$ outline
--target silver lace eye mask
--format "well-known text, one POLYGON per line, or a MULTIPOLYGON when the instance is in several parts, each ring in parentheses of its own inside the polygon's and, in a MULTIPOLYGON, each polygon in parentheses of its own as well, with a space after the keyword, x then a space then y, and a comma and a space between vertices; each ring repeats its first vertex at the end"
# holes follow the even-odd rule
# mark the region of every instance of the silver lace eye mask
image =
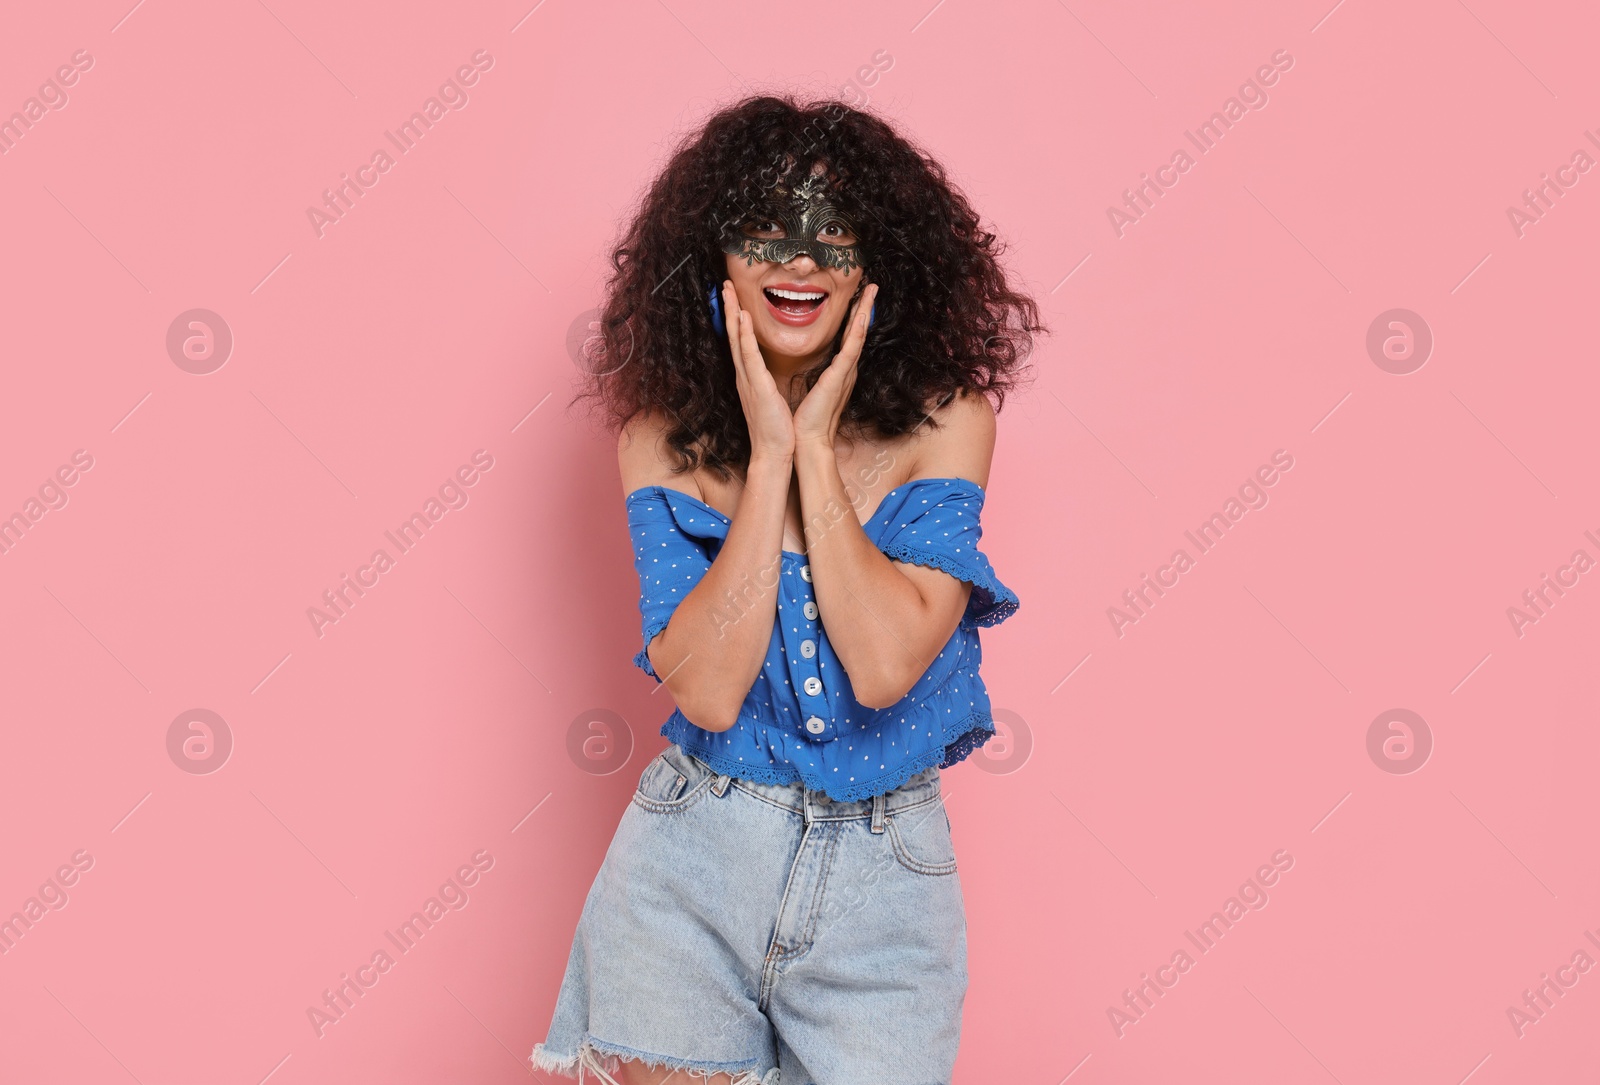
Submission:
POLYGON ((812 175, 789 191, 779 185, 778 193, 790 196, 790 203, 762 217, 781 225, 786 236, 779 239, 765 239, 740 236, 742 224, 724 235, 721 248, 725 253, 743 256, 748 266, 756 262, 788 263, 804 251, 820 267, 831 267, 846 271, 863 266, 863 255, 858 241, 847 245, 831 243, 819 237, 821 231, 831 225, 840 225, 853 237, 857 236, 853 224, 833 204, 827 190, 826 179, 819 175, 812 175))

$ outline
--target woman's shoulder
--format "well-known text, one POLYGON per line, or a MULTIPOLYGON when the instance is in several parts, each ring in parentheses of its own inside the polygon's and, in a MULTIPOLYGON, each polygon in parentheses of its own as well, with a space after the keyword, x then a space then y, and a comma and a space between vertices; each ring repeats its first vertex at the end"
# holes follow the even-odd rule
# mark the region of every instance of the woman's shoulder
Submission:
POLYGON ((664 411, 653 408, 638 412, 622 426, 618 436, 618 463, 624 495, 648 486, 660 485, 679 490, 697 498, 702 498, 695 472, 681 470, 681 458, 668 442, 667 438, 673 428, 671 417, 664 411))
POLYGON ((989 397, 980 392, 966 389, 957 389, 955 393, 945 397, 930 412, 931 416, 942 425, 949 425, 963 431, 967 438, 984 434, 992 435, 996 428, 997 416, 989 397))
POLYGON ((995 442, 997 426, 994 408, 988 397, 978 392, 958 390, 928 411, 935 425, 920 428, 911 450, 912 460, 911 477, 954 477, 967 479, 986 489, 995 442))

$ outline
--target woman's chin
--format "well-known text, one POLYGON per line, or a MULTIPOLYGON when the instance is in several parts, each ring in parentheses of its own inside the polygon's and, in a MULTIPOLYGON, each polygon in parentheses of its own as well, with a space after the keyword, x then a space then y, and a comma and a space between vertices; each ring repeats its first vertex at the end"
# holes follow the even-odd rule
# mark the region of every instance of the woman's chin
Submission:
POLYGON ((832 342, 838 330, 837 325, 829 326, 820 321, 803 328, 798 328, 767 319, 757 326, 757 337, 764 354, 794 358, 808 358, 824 352, 832 342))

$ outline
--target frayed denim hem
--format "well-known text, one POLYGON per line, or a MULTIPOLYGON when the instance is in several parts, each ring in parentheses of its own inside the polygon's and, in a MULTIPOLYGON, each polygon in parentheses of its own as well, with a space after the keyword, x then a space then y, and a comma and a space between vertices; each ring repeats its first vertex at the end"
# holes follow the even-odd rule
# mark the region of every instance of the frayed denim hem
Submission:
POLYGON ((536 1069, 548 1071, 568 1076, 576 1076, 578 1064, 577 1053, 570 1056, 558 1056, 545 1049, 546 1045, 542 1042, 535 1045, 529 1063, 536 1069))
POLYGON ((594 1075, 599 1085, 616 1085, 613 1075, 619 1070, 621 1061, 637 1062, 651 1069, 666 1068, 682 1072, 688 1078, 708 1078, 720 1073, 732 1075, 730 1085, 779 1085, 779 1070, 775 1067, 762 1073, 744 1062, 697 1064, 691 1061, 650 1054, 600 1040, 587 1034, 573 1055, 561 1056, 548 1051, 544 1043, 535 1044, 530 1061, 535 1068, 577 1078, 580 1083, 585 1080, 585 1070, 594 1075))

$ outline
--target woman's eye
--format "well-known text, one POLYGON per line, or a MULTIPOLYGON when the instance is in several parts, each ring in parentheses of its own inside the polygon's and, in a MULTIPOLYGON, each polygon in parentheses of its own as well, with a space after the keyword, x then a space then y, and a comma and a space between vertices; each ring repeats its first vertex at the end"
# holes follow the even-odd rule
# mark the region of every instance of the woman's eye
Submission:
POLYGON ((783 226, 770 220, 747 223, 744 232, 749 236, 771 238, 781 238, 784 234, 783 226))
POLYGON ((854 242, 855 238, 848 227, 840 223, 830 223, 820 230, 818 236, 823 240, 836 244, 849 244, 854 242))

